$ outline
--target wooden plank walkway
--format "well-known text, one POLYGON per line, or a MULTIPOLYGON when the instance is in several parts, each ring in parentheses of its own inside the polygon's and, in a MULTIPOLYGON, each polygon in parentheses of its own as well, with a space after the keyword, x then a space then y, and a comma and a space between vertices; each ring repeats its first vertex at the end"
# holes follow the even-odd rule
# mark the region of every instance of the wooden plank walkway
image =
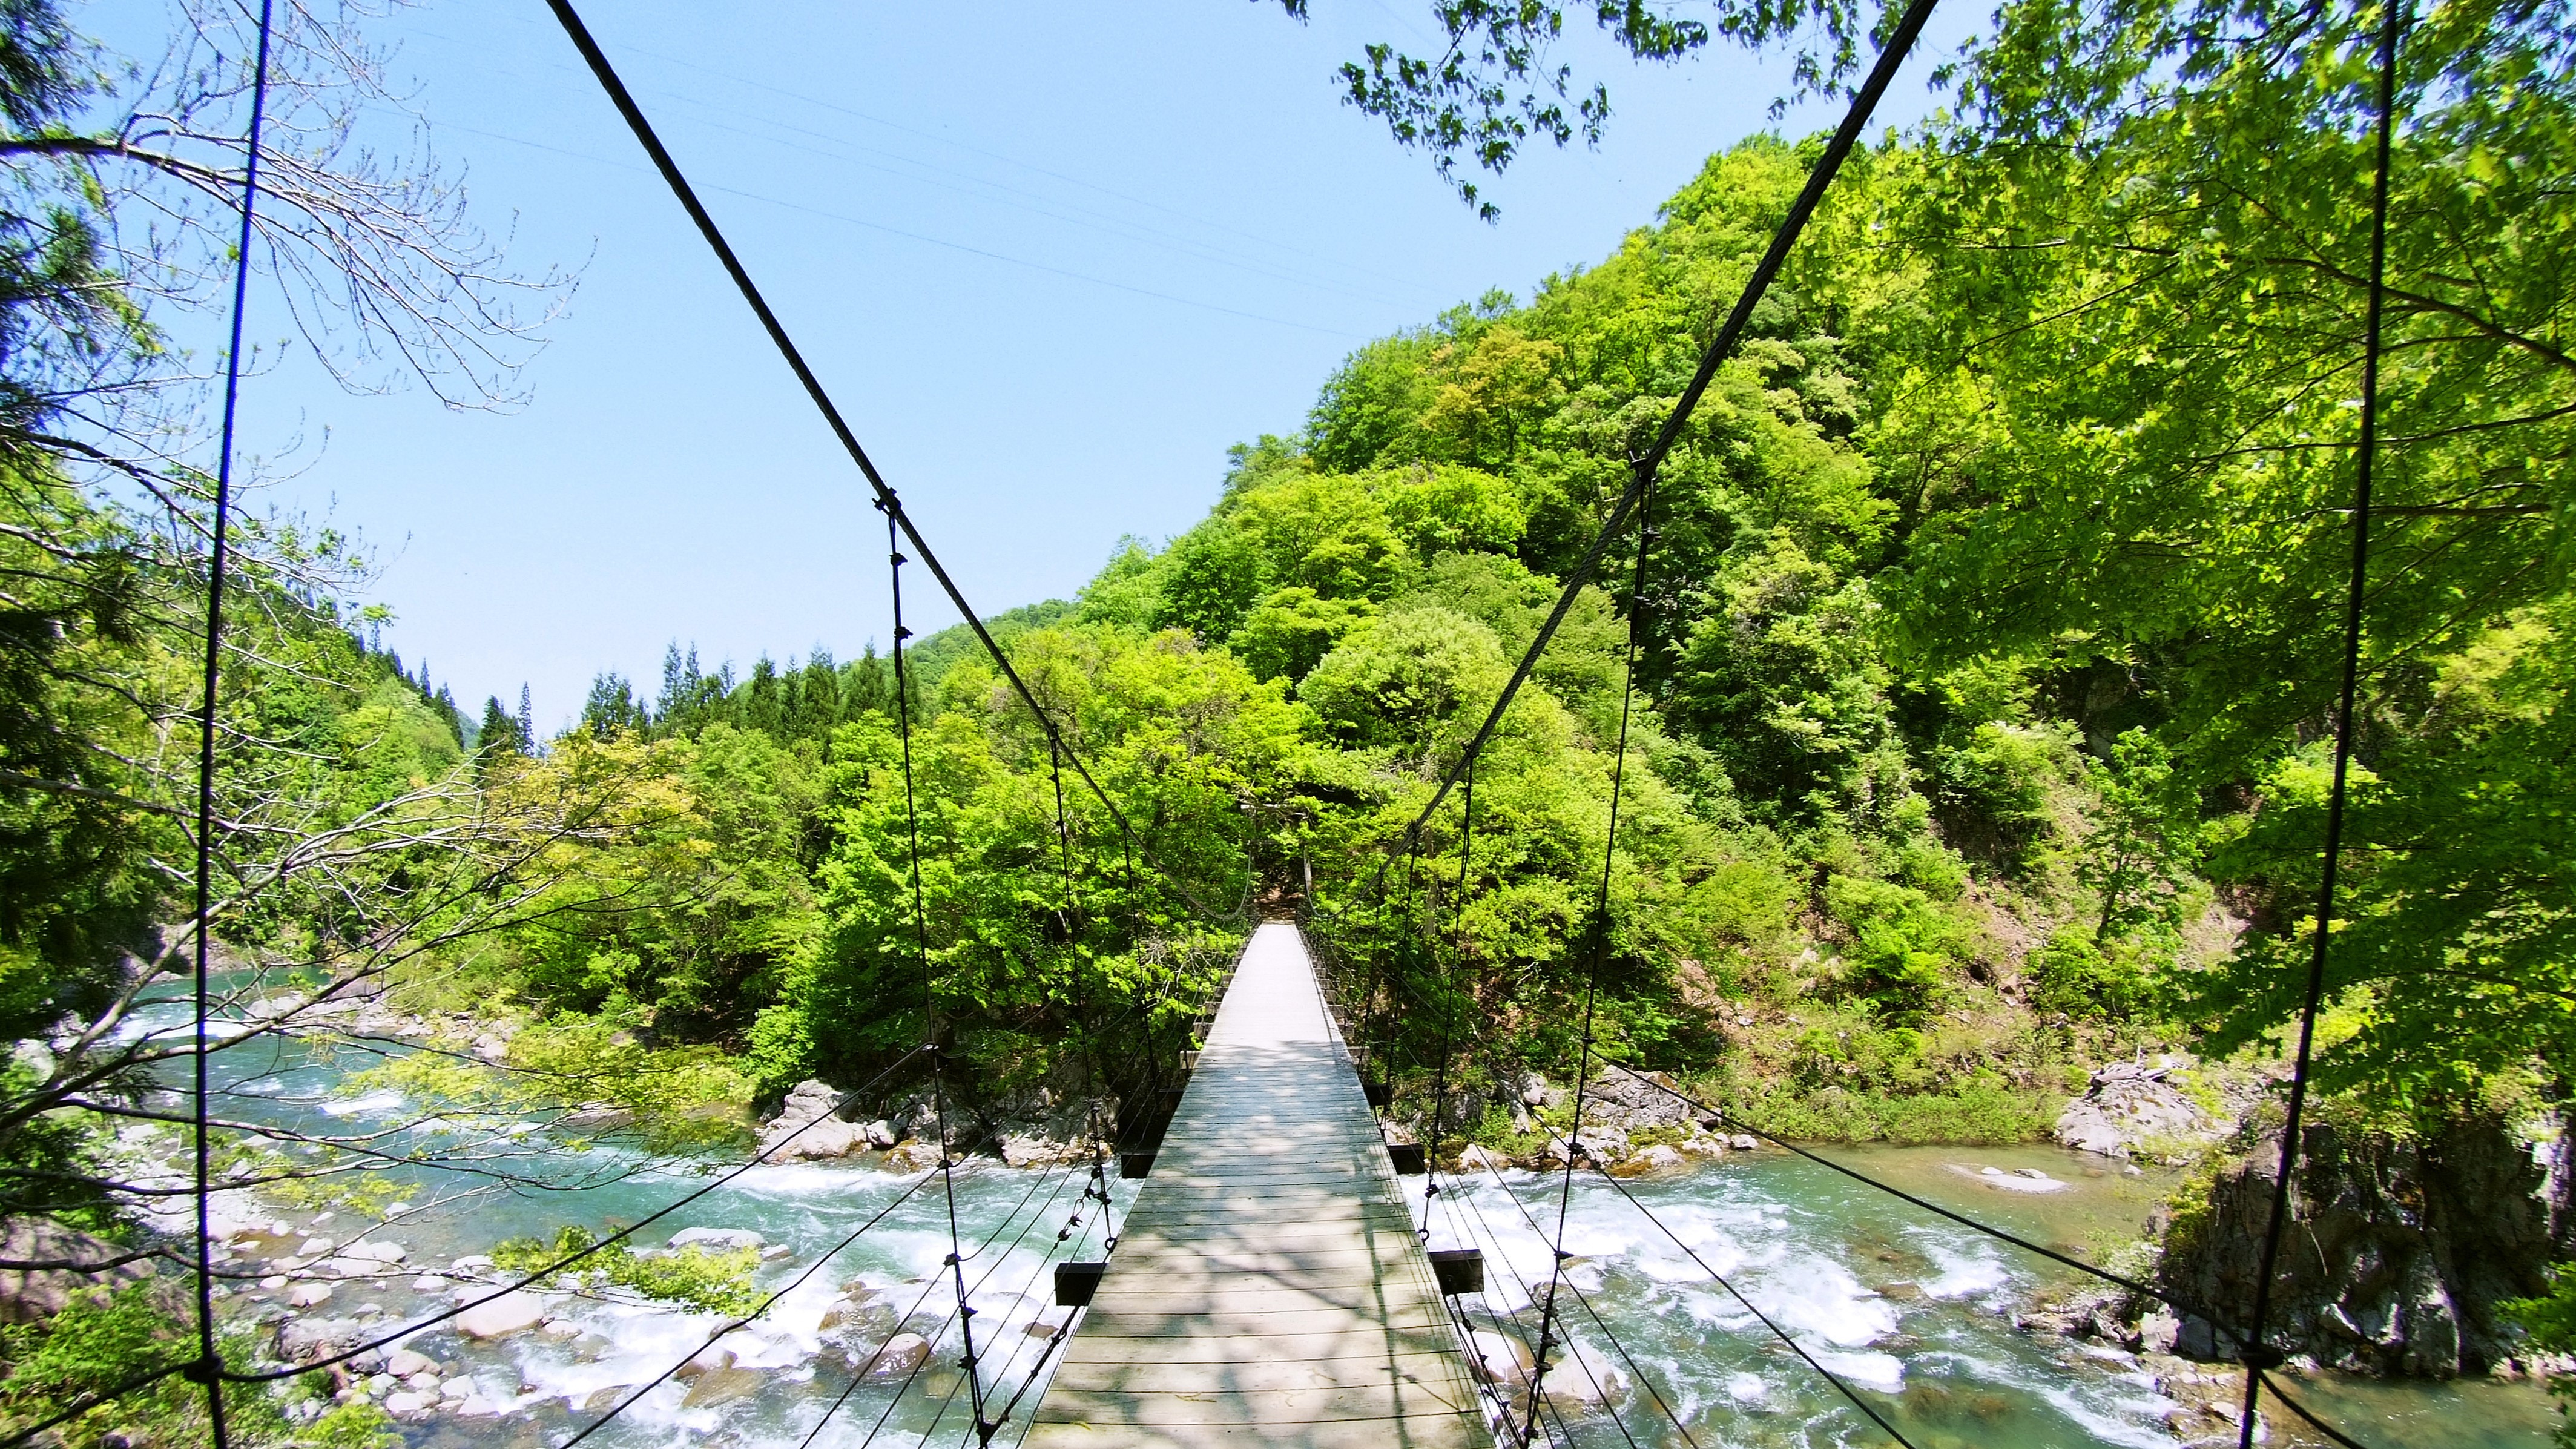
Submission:
POLYGON ((1354 1068, 1321 997, 1311 959, 1292 925, 1261 925, 1245 953, 1154 1163, 1120 1228, 1119 1244, 1023 1441, 1031 1449, 1077 1446, 1404 1446, 1489 1448, 1495 1441, 1354 1068))

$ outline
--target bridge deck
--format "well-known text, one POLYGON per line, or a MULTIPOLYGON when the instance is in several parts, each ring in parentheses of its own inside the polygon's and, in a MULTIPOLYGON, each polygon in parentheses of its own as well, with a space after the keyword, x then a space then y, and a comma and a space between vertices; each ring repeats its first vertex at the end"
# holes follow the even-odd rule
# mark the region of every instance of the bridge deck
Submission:
POLYGON ((1118 1248, 1032 1422, 1029 1449, 1075 1446, 1491 1446, 1477 1394, 1354 1070, 1321 998, 1310 956, 1292 926, 1265 923, 1250 942, 1150 1173, 1121 1225, 1118 1248))

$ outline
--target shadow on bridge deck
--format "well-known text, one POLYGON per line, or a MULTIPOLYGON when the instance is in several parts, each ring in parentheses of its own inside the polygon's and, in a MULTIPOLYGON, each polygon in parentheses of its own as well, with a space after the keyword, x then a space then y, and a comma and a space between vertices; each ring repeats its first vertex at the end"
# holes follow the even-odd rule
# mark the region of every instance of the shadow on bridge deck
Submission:
POLYGON ((1148 1177, 1121 1226, 1117 1249, 1024 1441, 1034 1449, 1079 1445, 1483 1446, 1493 1443, 1451 1321, 1410 1220, 1357 1076, 1322 1001, 1310 957, 1293 927, 1267 923, 1252 938, 1148 1177))

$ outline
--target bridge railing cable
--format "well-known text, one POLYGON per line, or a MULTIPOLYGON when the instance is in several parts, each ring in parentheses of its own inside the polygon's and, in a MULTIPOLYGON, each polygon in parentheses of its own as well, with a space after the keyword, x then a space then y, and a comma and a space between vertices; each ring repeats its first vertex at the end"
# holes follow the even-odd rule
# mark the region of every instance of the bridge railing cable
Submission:
POLYGON ((859 1226, 829 1248, 801 1272, 762 1299, 752 1310, 718 1326, 679 1360, 635 1390, 563 1442, 557 1449, 570 1449, 603 1428, 679 1372, 704 1351, 728 1335, 752 1324, 785 1296, 802 1286, 871 1228, 882 1222, 931 1180, 925 1173, 859 1226))
MULTIPOLYGON (((554 1276, 612 1248, 691 1203, 724 1188, 765 1163, 812 1127, 835 1117, 840 1109, 861 1101, 921 1055, 921 1047, 905 1053, 864 1084, 841 1094, 832 1108, 762 1147, 747 1161, 639 1219, 484 1294, 470 1297, 439 1313, 408 1321, 398 1328, 344 1350, 307 1362, 264 1371, 223 1371, 225 1382, 244 1384, 276 1382, 324 1370, 387 1347, 484 1304, 540 1284, 554 1276)), ((0 1449, 7 1449, 19 1439, 0 1441, 0 1449)))
POLYGON ((1900 1445, 1913 1449, 1911 1441, 1847 1382, 1820 1361, 1729 1281, 1630 1193, 1624 1184, 1605 1170, 1599 1175, 1654 1225, 1779 1340, 1837 1389, 1843 1396, 1900 1445))
MULTIPOLYGON (((881 1344, 869 1359, 853 1365, 852 1377, 801 1441, 798 1449, 809 1449, 815 1439, 859 1388, 867 1382, 878 1359, 893 1339, 901 1334, 941 1284, 939 1274, 926 1275, 922 1291, 898 1318, 890 1330, 885 1344, 881 1344)), ((1005 1213, 993 1232, 978 1248, 976 1257, 991 1247, 1027 1207, 1040 1188, 1046 1186, 1049 1178, 1042 1174, 1032 1184, 1021 1200, 1005 1213)), ((902 1401, 902 1397, 930 1360, 931 1352, 926 1352, 908 1370, 866 1439, 871 1440, 902 1401)), ((934 1353, 938 1339, 944 1337, 949 1323, 955 1321, 953 1308, 931 1334, 924 1337, 934 1353)), ((1055 1177, 1056 1187, 1045 1206, 1030 1218, 1031 1225, 1044 1216, 1061 1190, 1063 1175, 1055 1177)))
MULTIPOLYGON (((979 1291, 1002 1266, 1036 1226, 1052 1212, 1055 1201, 1060 1197, 1064 1183, 1070 1180, 1072 1172, 1066 1171, 1053 1175, 1054 1186, 1046 1202, 1030 1215, 1008 1247, 1004 1248, 981 1273, 970 1291, 979 1291)), ((900 1406, 903 1395, 917 1379, 920 1371, 932 1360, 926 1355, 920 1362, 915 1364, 859 1445, 861 1449, 871 1443, 885 1428, 896 1408, 900 1406)), ((1042 1176, 996 1230, 977 1250, 977 1257, 990 1250, 1035 1195, 1038 1186, 1044 1185, 1048 1178, 1042 1176)), ((936 1346, 945 1336, 950 1326, 958 1321, 959 1311, 953 1307, 930 1334, 925 1335, 935 1352, 936 1346)), ((854 1380, 803 1442, 807 1446, 849 1396, 850 1390, 857 1385, 854 1380)), ((910 1313, 917 1312, 927 1297, 927 1290, 907 1313, 905 1321, 909 1321, 910 1313)), ((942 1413, 954 1397, 955 1385, 943 1400, 942 1413)), ((929 1286, 935 1289, 938 1280, 934 1275, 929 1286)), ((928 1440, 926 1430, 921 1442, 928 1440)))
MULTIPOLYGON (((1620 1361, 1626 1365, 1632 1378, 1654 1402, 1687 1444, 1697 1449, 1697 1441, 1682 1418, 1620 1340, 1607 1321, 1576 1284, 1567 1278, 1562 1285, 1575 1299, 1620 1361)), ((1517 1194, 1511 1191, 1507 1180, 1494 1173, 1497 1188, 1512 1202, 1532 1231, 1544 1240, 1546 1235, 1517 1194)), ((1615 1420, 1616 1412, 1607 1388, 1592 1372, 1590 1366, 1577 1357, 1576 1363, 1592 1381, 1615 1420)), ((1463 1201, 1482 1220, 1482 1209, 1473 1196, 1468 1194, 1463 1201)), ((1496 1242, 1497 1253, 1500 1257, 1500 1243, 1487 1224, 1486 1236, 1496 1242)), ((1556 1260, 1560 1265, 1564 1260, 1561 1252, 1556 1260)), ((1516 1268, 1513 1272, 1516 1281, 1520 1281, 1516 1268)), ((1628 1432, 1622 1424, 1623 1436, 1628 1432)), ((1452 1188, 1457 1180, 1452 1176, 1452 1188)), ((1503 1258, 1508 1268, 1508 1257, 1503 1258)))
MULTIPOLYGON (((1491 1245, 1490 1262, 1506 1273, 1528 1303, 1537 1303, 1538 1295, 1504 1251, 1503 1240, 1474 1199, 1453 1192, 1440 1195, 1458 1242, 1491 1245), (1467 1230, 1465 1214, 1474 1216, 1476 1231, 1467 1230)), ((1486 1372, 1478 1374, 1496 1408, 1495 1420, 1498 1431, 1508 1432, 1516 1412, 1511 1398, 1474 1348, 1472 1333, 1463 1341, 1469 1357, 1486 1372)), ((1536 1359, 1537 1351, 1525 1324, 1495 1308, 1489 1291, 1480 1290, 1477 1296, 1496 1332, 1506 1332, 1536 1359)), ((1606 1406, 1610 1401, 1609 1391, 1579 1357, 1576 1364, 1593 1383, 1596 1394, 1606 1406)), ((1542 1401, 1562 1434, 1569 1437, 1562 1410, 1550 1400, 1542 1401)), ((1619 1432, 1629 1435, 1623 1423, 1619 1432)))

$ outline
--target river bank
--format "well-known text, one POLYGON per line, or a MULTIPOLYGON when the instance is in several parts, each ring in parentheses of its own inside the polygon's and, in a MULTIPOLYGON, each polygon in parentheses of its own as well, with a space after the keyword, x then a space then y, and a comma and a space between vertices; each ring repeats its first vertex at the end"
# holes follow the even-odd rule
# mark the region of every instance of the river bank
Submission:
MULTIPOLYGON (((1087 1173, 1072 1163, 1015 1168, 992 1156, 966 1157, 952 1180, 869 1149, 855 1158, 753 1166, 636 1235, 644 1254, 749 1249, 748 1285, 770 1304, 711 1346, 728 1317, 588 1277, 503 1300, 500 1308, 425 1329, 331 1377, 331 1396, 381 1405, 410 1445, 544 1444, 640 1393, 599 1442, 644 1447, 688 1436, 750 1449, 784 1449, 829 1419, 939 1441, 964 1429, 952 1286, 943 1272, 951 1184, 982 1350, 1003 1398, 1042 1395, 1047 1346, 1070 1317, 1051 1302, 1049 1263, 1096 1256, 1115 1220, 1082 1196, 1087 1173)), ((1589 1362, 1613 1364, 1613 1338, 1633 1360, 1607 1382, 1562 1384, 1552 1396, 1576 1445, 1621 1442, 1612 1414, 1644 1443, 1680 1443, 1644 1386, 1651 1383, 1705 1442, 1822 1446, 1859 1431, 1858 1415, 1707 1276, 1712 1267, 1926 1447, 2211 1443, 2224 1436, 2234 1377, 2225 1370, 2064 1336, 2039 1321, 2071 1277, 1778 1149, 1730 1147, 1723 1156, 1687 1157, 1627 1179, 1672 1238, 1592 1176, 1579 1174, 1567 1206, 1568 1279, 1587 1304, 1573 1326, 1589 1362)), ((544 1153, 559 1173, 599 1179, 576 1192, 508 1191, 446 1169, 408 1169, 409 1201, 374 1210, 300 1208, 249 1188, 218 1193, 225 1318, 281 1359, 312 1359, 495 1289, 494 1247, 572 1226, 603 1235, 642 1220, 742 1162, 734 1155, 683 1171, 592 1139, 555 1140, 544 1153)), ((2045 1146, 1826 1148, 1834 1160, 2042 1243, 2098 1259, 2130 1243, 2178 1171, 2045 1146)), ((1433 1219, 1434 1244, 1484 1248, 1489 1292, 1464 1307, 1473 1326, 1506 1342, 1534 1332, 1533 1292, 1552 1262, 1540 1216, 1553 1208, 1561 1177, 1499 1162, 1452 1179, 1433 1219)), ((2372 1385, 2325 1376, 2301 1381, 2363 1420, 2362 1438, 2377 1446, 2538 1444, 2552 1421, 2545 1397, 2526 1384, 2372 1385)), ((262 1085, 282 1115, 323 1114, 344 1134, 407 1132, 417 1113, 395 1093, 335 1091, 336 1068, 313 1062, 270 1073, 262 1085)), ((1137 1185, 1111 1177, 1112 1202, 1122 1212, 1137 1185)))
MULTIPOLYGON (((2227 1439, 2236 1378, 2222 1369, 2070 1338, 2037 1322, 2037 1310, 2078 1286, 2072 1277, 1784 1153, 1753 1153, 1630 1181, 1672 1238, 1596 1179, 1578 1175, 1567 1211, 1568 1280, 1584 1298, 1575 1339, 1598 1365, 1629 1356, 1610 1383, 1559 1386, 1574 1442, 1618 1442, 1611 1412, 1649 1444, 1670 1434, 1640 1381, 1653 1383, 1697 1433, 1749 1444, 1828 1444, 1859 1428, 1857 1415, 1709 1279, 1692 1252, 1928 1447, 2207 1443, 2227 1439)), ((337 1393, 385 1405, 414 1445, 547 1441, 627 1398, 684 1358, 696 1366, 647 1392, 602 1439, 643 1446, 685 1433, 753 1447, 801 1440, 831 1410, 922 1434, 962 1427, 951 1287, 943 1272, 948 1204, 938 1174, 806 1163, 754 1169, 650 1228, 654 1250, 710 1239, 757 1246, 756 1288, 777 1301, 705 1352, 723 1317, 590 1284, 503 1300, 509 1311, 423 1331, 343 1378, 337 1393)), ((607 1231, 703 1183, 648 1173, 566 1203, 495 1199, 473 1213, 365 1222, 344 1214, 283 1215, 284 1232, 237 1234, 230 1266, 279 1270, 226 1298, 227 1317, 266 1328, 288 1353, 310 1353, 490 1290, 492 1243, 572 1217, 607 1231), (293 1286, 327 1284, 326 1300, 297 1309, 293 1286)), ((1019 1169, 976 1157, 953 1178, 979 1334, 1004 1392, 1043 1393, 1030 1371, 1070 1314, 1051 1303, 1049 1261, 1097 1255, 1103 1226, 1074 1167, 1019 1169)), ((2171 1180, 2158 1169, 2127 1177, 2054 1149, 1840 1149, 1836 1160, 2055 1247, 2091 1254, 2121 1238, 2171 1180), (2044 1173, 2064 1189, 2036 1196, 1995 1186, 1988 1174, 2044 1173)), ((1489 1292, 1465 1306, 1474 1326, 1507 1342, 1531 1332, 1550 1256, 1545 1224, 1561 1179, 1517 1168, 1455 1178, 1434 1219, 1433 1244, 1485 1249, 1489 1292)), ((2551 1421, 2546 1400, 2527 1385, 2375 1385, 2319 1374, 2291 1380, 2366 1418, 2366 1443, 2493 1446, 2540 1443, 2551 1421)), ((1135 1185, 1111 1181, 1119 1209, 1135 1185)))

